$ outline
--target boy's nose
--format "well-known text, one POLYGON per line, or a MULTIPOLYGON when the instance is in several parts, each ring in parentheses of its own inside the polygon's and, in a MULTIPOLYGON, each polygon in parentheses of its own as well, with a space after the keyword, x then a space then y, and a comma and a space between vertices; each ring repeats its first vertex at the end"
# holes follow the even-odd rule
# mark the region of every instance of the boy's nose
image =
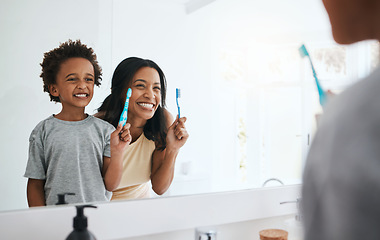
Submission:
POLYGON ((78 82, 77 88, 79 89, 83 89, 87 88, 87 86, 85 82, 83 81, 79 81, 81 82, 78 82))
POLYGON ((87 87, 83 84, 80 84, 76 87, 79 89, 85 89, 87 87))

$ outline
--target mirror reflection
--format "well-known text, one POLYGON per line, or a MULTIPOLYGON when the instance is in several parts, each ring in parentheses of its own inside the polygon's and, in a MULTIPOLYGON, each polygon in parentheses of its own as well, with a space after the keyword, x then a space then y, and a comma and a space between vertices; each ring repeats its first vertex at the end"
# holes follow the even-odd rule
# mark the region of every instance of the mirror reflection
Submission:
POLYGON ((26 180, 23 176, 28 156, 28 141, 30 133, 37 123, 52 114, 60 112, 60 106, 49 101, 48 95, 42 91, 42 81, 39 77, 43 54, 69 39, 79 39, 95 50, 99 63, 103 70, 103 80, 100 88, 95 88, 94 98, 85 110, 92 115, 110 92, 112 74, 118 63, 127 57, 135 56, 154 60, 162 69, 168 81, 167 96, 167 107, 171 114, 176 115, 175 88, 181 88, 181 111, 188 119, 186 127, 191 136, 177 157, 174 179, 165 196, 183 195, 262 187, 275 186, 300 183, 304 160, 316 126, 315 115, 322 112, 308 61, 299 57, 298 48, 302 43, 307 46, 323 86, 337 94, 358 78, 366 76, 378 63, 379 46, 377 42, 365 42, 350 46, 337 46, 332 39, 329 22, 321 2, 317 1, 293 0, 256 1, 244 0, 211 0, 197 1, 193 0, 137 1, 127 0, 69 1, 5 1, 0 11, 1 49, 0 65, 2 76, 0 93, 2 110, 0 187, 4 197, 0 201, 0 211, 27 208, 26 193, 26 180))

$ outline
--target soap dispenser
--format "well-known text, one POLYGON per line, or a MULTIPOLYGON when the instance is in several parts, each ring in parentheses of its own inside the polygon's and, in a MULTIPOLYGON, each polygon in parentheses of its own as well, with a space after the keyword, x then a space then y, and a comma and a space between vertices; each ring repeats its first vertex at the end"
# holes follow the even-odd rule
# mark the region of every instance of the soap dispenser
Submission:
POLYGON ((96 206, 90 205, 79 205, 77 206, 76 207, 77 211, 77 215, 78 216, 74 217, 73 224, 74 230, 70 233, 66 239, 67 240, 96 240, 96 239, 92 233, 87 230, 87 218, 84 214, 84 208, 90 207, 93 208, 97 208, 96 206))

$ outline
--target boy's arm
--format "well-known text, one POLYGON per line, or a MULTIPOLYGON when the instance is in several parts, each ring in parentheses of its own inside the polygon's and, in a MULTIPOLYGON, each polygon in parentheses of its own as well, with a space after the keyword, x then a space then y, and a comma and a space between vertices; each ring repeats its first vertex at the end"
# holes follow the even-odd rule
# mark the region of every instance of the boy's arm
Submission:
POLYGON ((111 135, 110 144, 111 153, 111 157, 103 157, 103 167, 102 172, 105 186, 108 191, 112 191, 116 189, 120 182, 122 176, 123 162, 123 154, 125 147, 129 145, 132 139, 129 131, 130 125, 128 122, 123 128, 119 124, 117 128, 111 135))
POLYGON ((35 179, 28 178, 27 189, 27 198, 29 207, 44 206, 46 205, 45 202, 44 190, 45 180, 35 179))

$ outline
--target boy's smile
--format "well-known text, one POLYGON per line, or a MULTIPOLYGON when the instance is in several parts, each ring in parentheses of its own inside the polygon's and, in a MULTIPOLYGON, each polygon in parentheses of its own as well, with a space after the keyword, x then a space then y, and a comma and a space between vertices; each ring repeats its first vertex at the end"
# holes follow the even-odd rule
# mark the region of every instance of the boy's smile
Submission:
POLYGON ((90 102, 93 96, 94 84, 94 70, 93 66, 90 61, 86 59, 77 57, 79 58, 70 58, 65 61, 60 65, 60 69, 56 77, 56 84, 50 86, 50 93, 54 96, 58 96, 62 105, 62 113, 69 114, 77 114, 84 113, 84 109, 90 102))

